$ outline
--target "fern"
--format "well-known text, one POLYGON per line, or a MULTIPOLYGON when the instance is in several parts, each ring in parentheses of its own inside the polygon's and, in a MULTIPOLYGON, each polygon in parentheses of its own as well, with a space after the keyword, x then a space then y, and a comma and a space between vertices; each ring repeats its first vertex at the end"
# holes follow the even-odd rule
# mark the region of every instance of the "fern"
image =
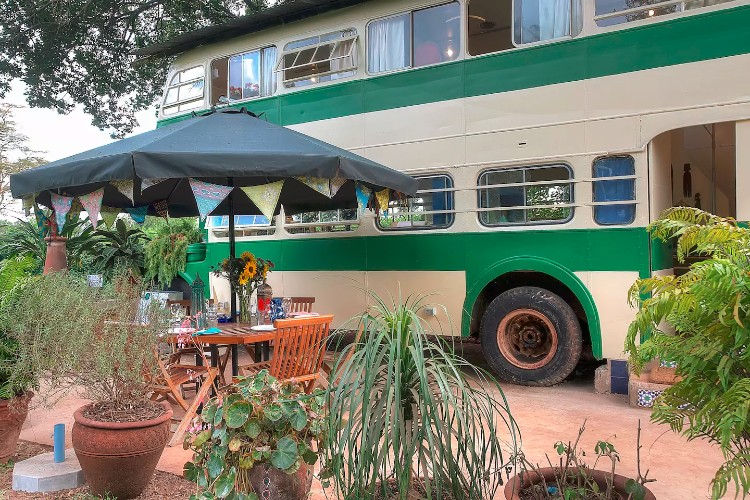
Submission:
POLYGON ((174 234, 170 233, 155 237, 145 245, 145 266, 146 278, 149 280, 155 280, 163 287, 168 287, 176 276, 185 269, 187 256, 188 238, 181 233, 174 234))
POLYGON ((693 264, 684 276, 661 276, 638 280, 629 291, 629 302, 641 308, 628 330, 625 345, 635 371, 639 372, 647 361, 657 358, 675 361, 681 380, 665 391, 655 404, 651 420, 665 424, 689 440, 701 438, 707 439, 720 447, 725 459, 712 481, 712 498, 721 498, 733 482, 737 492, 750 493, 750 349, 750 230, 741 227, 732 219, 718 217, 693 208, 677 207, 667 211, 648 227, 652 237, 666 241, 676 238, 678 258, 683 261, 688 255, 703 255, 709 259, 693 264), (665 323, 671 325, 676 333, 668 335, 659 328, 665 323))

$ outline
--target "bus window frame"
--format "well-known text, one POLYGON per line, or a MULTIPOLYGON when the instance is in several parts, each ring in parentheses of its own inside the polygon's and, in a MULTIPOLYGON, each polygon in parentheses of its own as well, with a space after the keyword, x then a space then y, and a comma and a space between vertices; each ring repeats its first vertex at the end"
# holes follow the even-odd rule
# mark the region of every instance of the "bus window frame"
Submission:
POLYGON ((205 107, 206 93, 206 67, 204 63, 200 63, 192 66, 174 71, 169 75, 161 101, 160 112, 163 116, 176 116, 181 113, 187 113, 195 110, 204 109, 200 106, 194 108, 183 110, 179 109, 180 105, 189 103, 202 101, 205 107), (187 99, 183 101, 177 100, 167 105, 166 100, 170 90, 174 88, 178 88, 201 80, 203 81, 202 93, 200 98, 187 99), (179 74, 196 68, 202 68, 203 72, 202 77, 193 79, 175 84, 170 83, 179 74), (173 112, 168 114, 164 112, 164 108, 173 108, 178 108, 173 112))
POLYGON ((214 61, 226 58, 227 60, 227 85, 225 89, 228 104, 235 104, 248 101, 274 97, 278 91, 278 79, 274 78, 273 92, 266 96, 262 96, 262 95, 235 100, 229 99, 229 89, 230 85, 229 70, 229 64, 232 57, 244 55, 244 54, 257 51, 259 52, 261 61, 263 57, 262 55, 264 50, 272 47, 276 49, 277 55, 279 54, 279 49, 276 43, 269 44, 228 54, 220 55, 211 58, 208 62, 209 74, 214 61))
MULTIPOLYGON (((585 9, 582 4, 582 0, 569 0, 570 4, 569 30, 570 34, 555 38, 546 40, 541 40, 533 42, 521 43, 516 43, 516 5, 519 0, 511 0, 511 42, 515 48, 524 48, 555 43, 567 40, 571 40, 581 35, 585 21, 585 9), (581 19, 580 25, 581 29, 575 34, 573 34, 574 29, 573 16, 574 11, 573 6, 573 2, 578 2, 581 19)), ((494 53, 505 52, 499 51, 494 53)), ((482 55, 490 54, 488 53, 482 55)))
MULTIPOLYGON (((453 176, 446 172, 437 172, 419 176, 414 176, 416 180, 429 178, 444 177, 450 180, 451 187, 445 188, 446 192, 450 193, 452 209, 444 214, 452 216, 449 224, 437 226, 416 226, 412 225, 407 227, 392 227, 384 228, 380 223, 382 212, 378 211, 375 218, 375 227, 379 232, 386 233, 404 231, 425 231, 446 230, 452 227, 456 221, 456 216, 458 212, 456 208, 456 198, 455 194, 457 190, 453 176)), ((419 196, 414 196, 409 198, 415 198, 419 196)))

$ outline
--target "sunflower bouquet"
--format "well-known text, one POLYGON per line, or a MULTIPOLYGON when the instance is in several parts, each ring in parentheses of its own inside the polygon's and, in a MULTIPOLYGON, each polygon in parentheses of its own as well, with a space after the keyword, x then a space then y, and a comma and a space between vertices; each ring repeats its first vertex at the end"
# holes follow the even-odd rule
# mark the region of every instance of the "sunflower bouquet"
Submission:
POLYGON ((268 273, 274 268, 274 264, 269 260, 262 259, 249 252, 244 252, 238 257, 224 259, 217 268, 213 268, 213 275, 226 278, 238 296, 240 309, 239 313, 241 322, 250 322, 250 302, 253 292, 266 281, 268 273))

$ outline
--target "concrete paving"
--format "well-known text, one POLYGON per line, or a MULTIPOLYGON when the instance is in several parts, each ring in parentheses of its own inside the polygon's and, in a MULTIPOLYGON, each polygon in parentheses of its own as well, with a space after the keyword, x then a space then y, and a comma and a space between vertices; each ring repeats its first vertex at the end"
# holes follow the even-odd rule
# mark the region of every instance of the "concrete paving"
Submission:
POLYGON ((53 492, 68 489, 76 488, 84 484, 84 476, 74 451, 71 447, 65 451, 65 461, 60 463, 54 463, 54 453, 46 453, 19 462, 13 465, 12 490, 34 493, 39 492, 53 492))
MULTIPOLYGON (((609 440, 622 457, 617 472, 632 477, 636 474, 636 437, 639 419, 642 427, 641 469, 658 482, 648 484, 659 500, 674 500, 710 498, 709 486, 714 473, 723 461, 719 449, 705 441, 688 442, 665 426, 650 423, 648 410, 630 407, 625 396, 593 393, 593 372, 553 388, 531 388, 503 384, 502 388, 521 431, 523 452, 533 462, 546 463, 545 454, 555 457, 554 442, 574 440, 582 423, 586 420, 586 430, 580 445, 589 457, 593 455, 594 446, 598 440, 609 440)), ((66 429, 72 428, 72 412, 86 401, 74 398, 65 398, 59 402, 53 410, 35 409, 30 412, 21 434, 21 439, 52 445, 52 431, 55 423, 66 423, 66 429)), ((158 465, 159 470, 180 474, 185 462, 191 458, 190 453, 177 446, 165 450, 158 465)), ((478 346, 466 346, 466 356, 479 364, 478 346)), ((325 495, 316 480, 312 499, 321 500, 334 497, 325 495)))

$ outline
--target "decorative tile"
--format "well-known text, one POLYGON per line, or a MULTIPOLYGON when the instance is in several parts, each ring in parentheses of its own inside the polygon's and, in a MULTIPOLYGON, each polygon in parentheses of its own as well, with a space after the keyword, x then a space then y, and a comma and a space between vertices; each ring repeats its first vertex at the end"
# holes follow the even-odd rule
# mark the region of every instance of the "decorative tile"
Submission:
POLYGON ((659 366, 663 368, 675 368, 677 367, 677 363, 673 361, 670 361, 660 360, 659 366))
POLYGON ((651 408, 653 405, 657 397, 661 395, 662 391, 654 390, 638 389, 638 406, 646 408, 651 408))

